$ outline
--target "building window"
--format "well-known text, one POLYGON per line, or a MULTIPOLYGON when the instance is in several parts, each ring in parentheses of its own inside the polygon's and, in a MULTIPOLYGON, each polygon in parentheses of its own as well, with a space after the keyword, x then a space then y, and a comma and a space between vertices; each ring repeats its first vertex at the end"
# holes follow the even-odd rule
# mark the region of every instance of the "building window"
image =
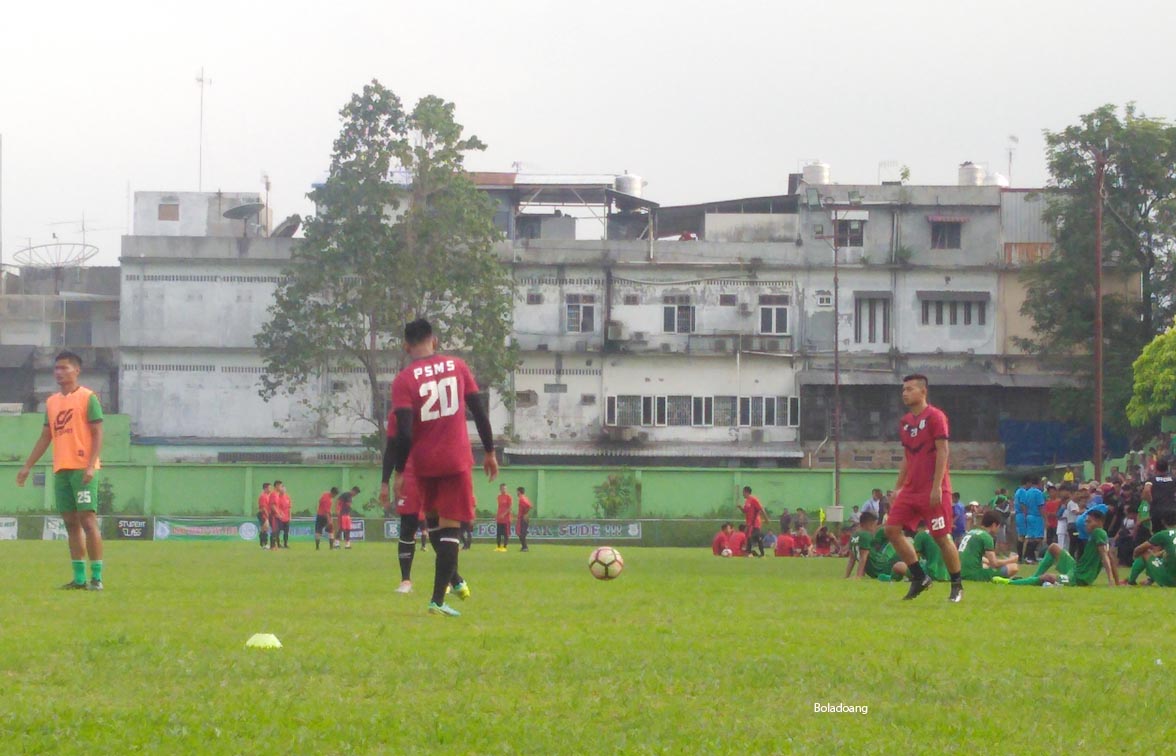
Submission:
POLYGON ((949 324, 954 326, 958 324, 958 302, 949 302, 949 324))
POLYGON ((689 295, 668 295, 663 298, 663 331, 667 333, 695 333, 695 307, 691 305, 689 295))
POLYGON ((667 409, 667 420, 666 424, 670 426, 688 426, 692 425, 692 397, 687 395, 679 395, 666 397, 667 409))
POLYGON ((864 246, 864 221, 858 220, 838 220, 836 226, 836 246, 840 248, 849 247, 860 247, 864 246))
POLYGON ((776 426, 799 427, 799 397, 776 397, 776 404, 777 409, 776 416, 776 426))
POLYGON ((667 423, 667 397, 663 396, 655 397, 655 411, 654 424, 657 426, 665 426, 667 423))
POLYGON ((773 426, 777 424, 777 397, 765 397, 763 405, 763 426, 773 426))
POLYGON ((158 212, 157 219, 161 221, 179 221, 179 203, 160 203, 158 206, 158 212))
POLYGON ((566 294, 567 333, 591 333, 595 331, 595 295, 589 294, 566 294))
POLYGON ((961 249, 961 237, 962 223, 950 221, 931 221, 931 249, 961 249))
POLYGON ((538 406, 538 394, 533 390, 526 390, 522 391, 516 391, 515 396, 516 408, 526 408, 538 406))
POLYGON ((734 396, 716 396, 714 399, 714 425, 722 427, 735 427, 737 424, 738 399, 734 396))
POLYGON ((986 323, 986 302, 976 302, 977 314, 977 324, 983 327, 986 323))
POLYGON ((544 301, 543 293, 528 293, 526 296, 526 305, 541 305, 544 301))
POLYGON ((597 396, 594 394, 581 394, 580 405, 596 405, 597 396))
POLYGON ((621 395, 607 398, 606 409, 606 422, 611 425, 628 426, 637 426, 642 424, 642 397, 638 395, 621 395))
POLYGON ((550 394, 555 393, 567 393, 568 387, 566 384, 560 384, 556 383, 554 384, 544 384, 544 393, 550 394))
POLYGON ((733 294, 720 294, 719 301, 720 306, 737 306, 737 295, 733 294))
POLYGON ((760 309, 760 334, 785 335, 789 334, 788 325, 788 311, 789 297, 785 295, 761 295, 759 299, 760 309))
POLYGON ((714 425, 714 397, 693 397, 692 416, 692 423, 694 426, 707 427, 714 425))
POLYGON ((889 343, 890 317, 890 300, 886 298, 856 298, 855 303, 854 333, 855 343, 889 343))
POLYGON ((981 301, 935 300, 924 299, 921 304, 921 325, 954 326, 961 325, 961 319, 963 326, 986 326, 987 312, 987 302, 981 301))
POLYGON ((639 295, 635 294, 625 294, 623 297, 623 304, 628 306, 639 305, 640 303, 640 299, 639 295))
POLYGON ((816 303, 818 307, 829 307, 833 306, 833 298, 831 292, 824 290, 818 290, 816 293, 816 303))
POLYGON ((650 396, 643 396, 641 399, 641 425, 646 426, 650 426, 654 425, 654 397, 650 396))
POLYGON ((742 427, 746 427, 751 425, 752 412, 751 401, 750 397, 739 397, 738 402, 738 426, 742 427))

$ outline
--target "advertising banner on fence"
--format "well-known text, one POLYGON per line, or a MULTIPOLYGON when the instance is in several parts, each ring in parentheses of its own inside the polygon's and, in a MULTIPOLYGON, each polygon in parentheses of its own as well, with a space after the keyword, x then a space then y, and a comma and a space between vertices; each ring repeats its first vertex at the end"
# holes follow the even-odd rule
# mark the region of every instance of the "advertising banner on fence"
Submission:
POLYGON ((156 517, 154 527, 154 540, 237 540, 256 541, 258 534, 257 521, 243 518, 222 517, 218 518, 178 518, 156 517))
POLYGON ((150 540, 152 536, 152 530, 149 526, 149 520, 146 518, 127 518, 121 517, 116 519, 115 528, 115 537, 119 539, 142 540, 150 540))
POLYGON ((57 516, 45 516, 42 533, 42 540, 68 540, 68 536, 63 519, 57 516))
MULTIPOLYGON (((528 540, 593 540, 642 539, 642 524, 637 521, 532 521, 528 533, 528 540)), ((491 522, 475 523, 473 537, 492 539, 496 537, 496 524, 491 522)), ((516 533, 516 529, 512 523, 512 538, 516 533)))
POLYGON ((12 517, 0 517, 0 540, 17 540, 18 527, 16 518, 12 517))

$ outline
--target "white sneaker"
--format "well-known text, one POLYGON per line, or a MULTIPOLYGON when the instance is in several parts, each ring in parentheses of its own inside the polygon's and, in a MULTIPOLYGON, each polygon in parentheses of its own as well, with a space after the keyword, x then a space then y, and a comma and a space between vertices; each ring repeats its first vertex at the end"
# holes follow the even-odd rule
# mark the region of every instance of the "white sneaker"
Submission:
POLYGON ((395 590, 396 593, 403 594, 407 594, 412 592, 412 584, 410 580, 406 580, 401 582, 399 586, 395 590))

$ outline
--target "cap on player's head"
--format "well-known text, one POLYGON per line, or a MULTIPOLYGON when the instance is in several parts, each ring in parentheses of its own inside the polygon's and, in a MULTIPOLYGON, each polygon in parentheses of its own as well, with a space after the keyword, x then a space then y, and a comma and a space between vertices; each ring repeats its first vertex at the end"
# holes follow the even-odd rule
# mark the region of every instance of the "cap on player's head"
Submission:
POLYGON ((70 363, 80 370, 83 366, 83 362, 81 357, 75 353, 67 350, 65 350, 57 354, 55 358, 55 363, 58 362, 65 361, 70 363))
POLYGON ((995 526, 999 526, 1001 519, 998 513, 989 511, 984 514, 981 521, 982 527, 986 529, 995 526))
POLYGON ((904 376, 902 382, 905 383, 912 381, 919 382, 921 386, 925 391, 928 387, 928 378, 923 374, 915 373, 904 376))
POLYGON ((421 318, 408 323, 405 328, 404 335, 405 342, 409 346, 415 346, 429 340, 433 336, 433 332, 430 322, 423 318, 421 318))

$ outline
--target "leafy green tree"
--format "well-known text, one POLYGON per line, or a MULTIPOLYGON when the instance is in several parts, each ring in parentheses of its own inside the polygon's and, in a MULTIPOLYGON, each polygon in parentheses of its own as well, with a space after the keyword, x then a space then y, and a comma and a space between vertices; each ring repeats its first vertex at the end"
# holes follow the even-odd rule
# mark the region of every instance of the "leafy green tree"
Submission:
POLYGON ((592 506, 597 518, 610 519, 638 512, 640 497, 640 489, 634 472, 626 468, 617 473, 609 474, 602 484, 594 487, 595 498, 592 506))
POLYGON ((1114 105, 1106 105, 1080 117, 1080 122, 1057 132, 1046 132, 1047 156, 1054 191, 1049 191, 1044 218, 1054 231, 1056 244, 1052 256, 1025 270, 1028 295, 1021 312, 1033 320, 1033 337, 1019 341, 1021 346, 1045 359, 1046 364, 1072 372, 1081 381, 1078 388, 1053 390, 1053 407, 1063 418, 1088 422, 1093 401, 1091 355, 1093 348, 1094 300, 1094 230, 1095 166, 1092 149, 1109 148, 1104 188, 1104 400, 1108 427, 1121 432, 1129 430, 1124 410, 1134 388, 1130 364, 1156 332, 1156 324, 1168 322, 1173 311, 1173 265, 1176 254, 1176 128, 1166 121, 1148 118, 1129 103, 1121 114, 1114 105))
POLYGON ((1150 342, 1133 364, 1134 380, 1134 393, 1126 408, 1127 417, 1133 426, 1145 426, 1176 410, 1176 324, 1150 342))
POLYGON ((335 141, 328 178, 310 193, 317 213, 306 221, 306 238, 299 244, 270 309, 271 319, 255 338, 267 365, 260 393, 267 401, 279 392, 316 396, 320 417, 342 412, 368 420, 378 441, 384 433, 384 395, 378 376, 398 370, 405 363, 399 340, 405 323, 420 316, 430 319, 443 348, 463 354, 484 388, 503 387, 518 358, 509 344, 513 296, 511 274, 497 259, 492 248, 500 236, 493 223, 493 203, 470 182, 463 165, 466 154, 486 147, 476 136, 463 137, 463 127, 454 120, 454 105, 434 96, 424 97, 408 112, 397 95, 373 80, 341 110, 342 130, 335 141), (369 396, 358 399, 332 395, 325 380, 328 372, 361 368, 369 396), (320 391, 302 392, 317 384, 320 391))

